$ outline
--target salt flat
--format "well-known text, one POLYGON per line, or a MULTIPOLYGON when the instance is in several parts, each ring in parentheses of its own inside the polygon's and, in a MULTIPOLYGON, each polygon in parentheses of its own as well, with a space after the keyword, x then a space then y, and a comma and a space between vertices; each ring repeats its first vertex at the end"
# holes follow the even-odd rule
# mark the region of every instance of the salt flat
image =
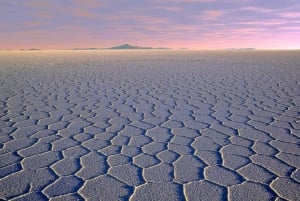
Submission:
POLYGON ((256 51, 252 52, 148 50, 144 51, 56 51, 0 52, 0 198, 6 200, 161 200, 300 200, 300 52, 296 51, 256 51))

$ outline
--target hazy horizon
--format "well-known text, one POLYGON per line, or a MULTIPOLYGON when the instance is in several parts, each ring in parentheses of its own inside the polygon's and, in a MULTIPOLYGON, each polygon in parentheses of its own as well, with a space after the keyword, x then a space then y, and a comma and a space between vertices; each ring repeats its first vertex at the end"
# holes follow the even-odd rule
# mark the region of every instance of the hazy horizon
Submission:
POLYGON ((70 48, 56 48, 58 49, 50 48, 15 48, 17 49, 10 48, 6 48, 0 49, 0 51, 56 51, 54 50, 61 51, 81 51, 79 50, 86 51, 99 51, 103 50, 103 51, 107 50, 111 51, 115 50, 119 51, 120 50, 129 51, 127 50, 138 51, 140 50, 145 51, 158 50, 165 51, 172 50, 177 51, 175 50, 198 51, 300 51, 300 46, 299 48, 291 49, 285 48, 287 49, 281 48, 283 49, 277 48, 271 48, 259 49, 250 47, 248 48, 247 47, 243 48, 236 48, 232 47, 215 49, 211 49, 191 48, 182 48, 156 47, 150 47, 153 49, 109 49, 112 47, 72 47, 70 48), (252 49, 253 50, 246 50, 248 49, 252 49))

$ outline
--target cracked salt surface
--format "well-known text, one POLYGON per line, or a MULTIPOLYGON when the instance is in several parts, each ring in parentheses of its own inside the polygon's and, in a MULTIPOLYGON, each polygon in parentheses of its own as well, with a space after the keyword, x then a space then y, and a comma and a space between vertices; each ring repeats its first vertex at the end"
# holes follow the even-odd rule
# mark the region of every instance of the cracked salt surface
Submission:
POLYGON ((0 52, 0 199, 9 200, 168 200, 300 200, 300 118, 300 59, 298 51, 257 51, 253 52, 199 51, 68 51, 0 52))

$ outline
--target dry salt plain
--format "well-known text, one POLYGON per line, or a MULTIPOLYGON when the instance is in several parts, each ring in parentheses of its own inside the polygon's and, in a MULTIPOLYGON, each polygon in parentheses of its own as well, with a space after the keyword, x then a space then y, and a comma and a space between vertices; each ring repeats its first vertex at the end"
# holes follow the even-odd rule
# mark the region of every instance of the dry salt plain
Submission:
POLYGON ((0 198, 4 200, 158 200, 166 201, 181 200, 277 200, 300 200, 300 95, 300 52, 294 51, 217 52, 153 50, 139 51, 114 51, 56 51, 0 52, 0 198))

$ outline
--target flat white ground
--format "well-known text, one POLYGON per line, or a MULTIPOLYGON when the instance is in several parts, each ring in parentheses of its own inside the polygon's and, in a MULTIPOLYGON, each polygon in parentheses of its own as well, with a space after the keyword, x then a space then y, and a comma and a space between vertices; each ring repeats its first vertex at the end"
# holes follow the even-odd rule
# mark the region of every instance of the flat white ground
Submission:
POLYGON ((300 200, 300 79, 300 52, 269 51, 242 52, 160 51, 56 51, 0 52, 0 199, 9 200, 98 200, 228 200, 300 200))

